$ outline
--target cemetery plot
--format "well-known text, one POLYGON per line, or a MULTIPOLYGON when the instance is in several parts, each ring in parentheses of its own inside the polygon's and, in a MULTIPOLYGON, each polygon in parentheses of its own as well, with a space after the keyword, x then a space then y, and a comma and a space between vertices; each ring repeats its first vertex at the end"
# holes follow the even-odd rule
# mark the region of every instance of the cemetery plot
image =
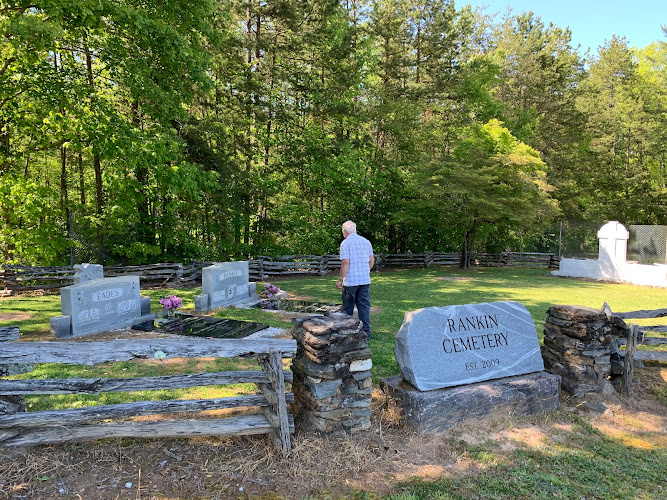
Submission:
POLYGON ((320 314, 328 312, 341 312, 342 306, 338 304, 310 301, 295 299, 291 299, 279 298, 281 299, 269 300, 263 300, 254 307, 256 307, 272 311, 279 311, 299 313, 307 313, 320 314))
POLYGON ((198 317, 190 315, 179 314, 172 319, 161 320, 158 327, 155 327, 154 322, 150 322, 133 326, 134 329, 146 331, 160 331, 174 334, 209 338, 240 339, 267 328, 267 324, 228 319, 208 317, 198 317))

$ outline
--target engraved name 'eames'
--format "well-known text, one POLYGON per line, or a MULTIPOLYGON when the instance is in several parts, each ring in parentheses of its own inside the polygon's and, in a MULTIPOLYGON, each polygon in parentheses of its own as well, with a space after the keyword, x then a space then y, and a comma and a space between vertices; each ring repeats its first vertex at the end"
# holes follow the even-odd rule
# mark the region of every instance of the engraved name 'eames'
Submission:
MULTIPOLYGON (((481 333, 477 335, 462 336, 443 339, 443 350, 447 353, 456 353, 475 350, 499 347, 508 345, 508 341, 507 334, 501 332, 497 333, 481 333)), ((496 315, 483 315, 460 318, 457 320, 450 317, 447 321, 447 328, 449 333, 459 333, 491 329, 499 326, 496 315)))

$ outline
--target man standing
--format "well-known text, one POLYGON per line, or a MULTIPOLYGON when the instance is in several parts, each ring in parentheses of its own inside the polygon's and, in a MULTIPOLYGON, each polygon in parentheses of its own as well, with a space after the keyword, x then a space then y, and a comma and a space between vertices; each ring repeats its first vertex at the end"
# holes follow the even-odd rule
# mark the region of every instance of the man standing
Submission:
POLYGON ((342 226, 344 239, 340 246, 340 252, 341 266, 339 276, 335 286, 342 289, 343 312, 352 316, 356 304, 359 318, 363 324, 363 328, 369 338, 371 333, 370 324, 370 271, 374 264, 374 257, 371 243, 365 238, 356 234, 356 223, 347 220, 342 226))

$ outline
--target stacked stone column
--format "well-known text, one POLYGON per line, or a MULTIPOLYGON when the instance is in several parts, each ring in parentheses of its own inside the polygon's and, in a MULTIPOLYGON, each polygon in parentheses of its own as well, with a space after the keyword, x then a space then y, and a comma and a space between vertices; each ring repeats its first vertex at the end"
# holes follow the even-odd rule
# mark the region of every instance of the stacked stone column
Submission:
POLYGON ((611 373, 611 354, 617 351, 616 341, 612 333, 612 327, 604 311, 580 306, 559 305, 550 307, 547 312, 542 353, 546 370, 562 376, 562 387, 579 398, 589 392, 613 392, 613 388, 608 380, 611 373))
POLYGON ((370 429, 372 384, 371 373, 371 352, 368 347, 368 339, 359 320, 341 313, 328 313, 327 316, 312 316, 308 318, 295 318, 293 322, 292 335, 297 341, 297 353, 291 366, 294 373, 293 388, 297 418, 303 423, 323 433, 349 433, 370 429))

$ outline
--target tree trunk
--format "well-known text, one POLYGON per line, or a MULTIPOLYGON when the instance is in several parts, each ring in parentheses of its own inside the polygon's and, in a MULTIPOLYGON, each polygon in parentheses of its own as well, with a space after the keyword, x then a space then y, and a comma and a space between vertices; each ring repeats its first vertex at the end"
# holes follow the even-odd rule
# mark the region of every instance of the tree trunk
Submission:
MULTIPOLYGON (((102 171, 99 153, 95 153, 95 145, 91 144, 93 152, 93 159, 95 179, 96 207, 97 206, 97 214, 102 216, 104 204, 103 196, 102 171)), ((92 57, 87 44, 84 49, 87 71, 88 82, 90 89, 91 105, 91 109, 94 110, 94 102, 93 95, 95 90, 94 85, 94 79, 92 69, 92 57)))
POLYGON ((10 140, 9 125, 5 120, 0 120, 0 154, 4 157, 1 165, 0 166, 0 173, 4 173, 8 172, 11 164, 10 159, 10 140))
MULTIPOLYGON (((152 223, 150 211, 150 202, 147 189, 148 179, 148 169, 142 165, 138 165, 135 170, 135 177, 140 186, 139 191, 139 198, 137 201, 137 212, 139 216, 138 238, 141 243, 154 244, 154 236, 155 232, 152 227, 152 223)), ((141 124, 139 101, 135 99, 132 103, 132 122, 135 127, 140 128, 141 124)))
POLYGON ((61 209, 63 212, 65 221, 69 222, 69 208, 67 174, 67 148, 63 144, 60 149, 61 163, 60 188, 60 197, 61 209))
POLYGON ((83 161, 83 155, 81 151, 79 151, 78 156, 79 181, 80 198, 80 202, 83 207, 86 203, 85 184, 83 161))
POLYGON ((476 218, 473 221, 471 228, 465 230, 463 243, 461 251, 460 268, 463 269, 469 269, 470 267, 471 257, 474 240, 479 223, 476 218))

